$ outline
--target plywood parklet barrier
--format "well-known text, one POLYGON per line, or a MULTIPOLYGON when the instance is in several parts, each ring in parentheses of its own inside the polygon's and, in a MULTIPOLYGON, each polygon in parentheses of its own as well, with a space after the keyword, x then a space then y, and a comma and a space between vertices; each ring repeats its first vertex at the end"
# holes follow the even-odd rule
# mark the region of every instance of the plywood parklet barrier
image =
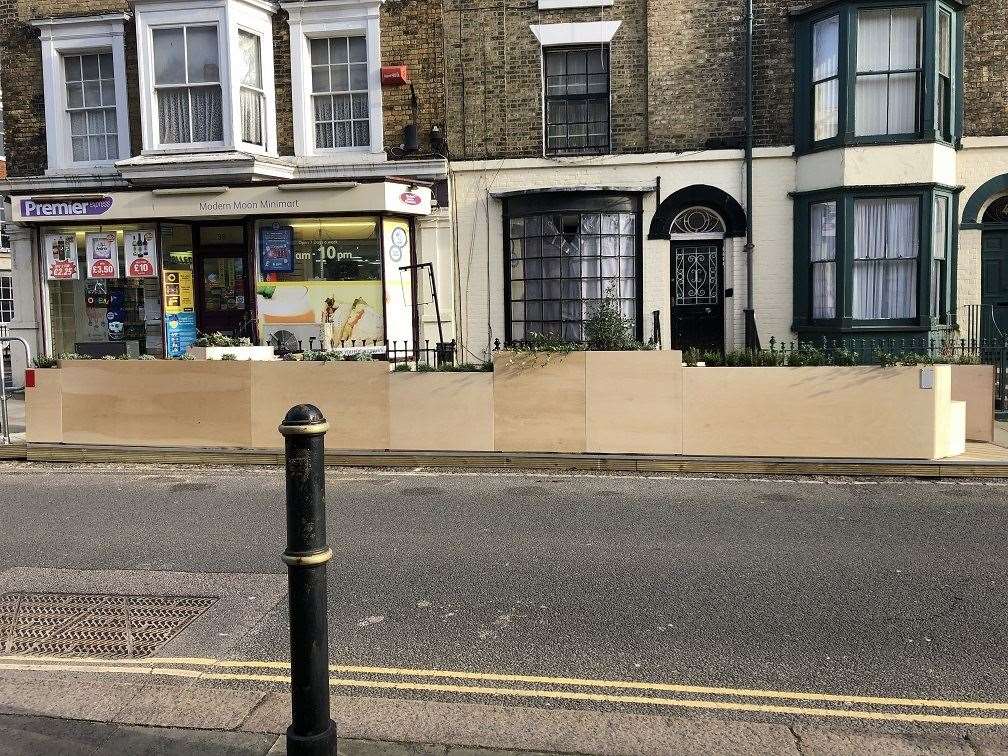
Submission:
POLYGON ((994 366, 986 365, 952 365, 952 401, 964 401, 966 405, 966 438, 971 441, 992 442, 994 434, 994 385, 995 381, 994 366))
POLYGON ((987 388, 977 368, 962 376, 947 366, 932 366, 933 388, 921 388, 921 367, 684 368, 679 352, 600 352, 536 355, 501 352, 495 357, 495 373, 390 373, 384 362, 330 362, 68 361, 58 370, 39 370, 27 398, 28 442, 103 445, 278 449, 283 445, 276 426, 292 404, 316 403, 331 422, 325 445, 331 450, 489 451, 834 458, 938 459, 961 453, 967 413, 978 426, 989 405, 975 410, 951 399, 953 374, 972 404, 981 404, 987 388))

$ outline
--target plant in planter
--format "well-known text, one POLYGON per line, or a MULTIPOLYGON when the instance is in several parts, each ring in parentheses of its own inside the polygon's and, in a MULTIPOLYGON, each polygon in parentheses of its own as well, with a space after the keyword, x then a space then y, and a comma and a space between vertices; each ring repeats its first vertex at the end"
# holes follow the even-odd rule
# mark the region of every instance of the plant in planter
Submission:
POLYGON ((230 337, 219 332, 215 332, 211 334, 203 334, 192 343, 192 346, 199 347, 241 347, 252 346, 251 340, 244 337, 240 338, 230 337))
POLYGON ((51 369, 58 368, 59 364, 57 359, 43 355, 40 355, 33 358, 33 367, 37 369, 51 369))

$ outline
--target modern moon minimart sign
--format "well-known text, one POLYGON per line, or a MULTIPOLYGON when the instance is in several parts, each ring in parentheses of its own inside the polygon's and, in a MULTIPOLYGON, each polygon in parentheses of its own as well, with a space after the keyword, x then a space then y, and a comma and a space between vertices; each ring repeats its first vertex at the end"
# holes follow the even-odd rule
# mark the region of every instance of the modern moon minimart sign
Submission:
POLYGON ((80 195, 13 197, 11 202, 13 222, 98 221, 137 221, 163 218, 248 217, 293 214, 363 213, 374 214, 427 215, 431 213, 431 189, 398 182, 378 182, 366 183, 344 182, 336 184, 285 184, 226 188, 218 187, 113 192, 99 195, 80 195))

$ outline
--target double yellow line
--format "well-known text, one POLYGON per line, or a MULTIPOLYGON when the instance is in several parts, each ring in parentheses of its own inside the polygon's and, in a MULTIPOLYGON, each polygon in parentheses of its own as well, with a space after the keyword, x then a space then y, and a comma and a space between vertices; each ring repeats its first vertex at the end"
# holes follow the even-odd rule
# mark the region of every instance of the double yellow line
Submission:
MULTIPOLYGON (((688 709, 764 713, 818 717, 918 723, 987 726, 1008 726, 1008 703, 997 702, 921 699, 685 685, 661 683, 501 674, 460 671, 332 665, 330 682, 333 687, 561 701, 603 703, 688 709)), ((225 660, 202 658, 160 658, 118 661, 48 657, 0 656, 0 670, 133 674, 217 681, 253 681, 290 684, 289 663, 279 661, 225 660)))

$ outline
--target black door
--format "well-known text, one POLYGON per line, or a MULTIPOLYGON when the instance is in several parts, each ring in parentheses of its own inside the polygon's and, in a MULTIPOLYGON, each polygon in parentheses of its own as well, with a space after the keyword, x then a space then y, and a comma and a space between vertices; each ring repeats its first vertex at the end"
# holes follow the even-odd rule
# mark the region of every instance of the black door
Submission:
POLYGON ((1002 340, 1008 336, 1008 230, 997 231, 984 231, 982 238, 982 276, 981 280, 982 292, 981 338, 1002 340))
POLYGON ((724 314, 723 253, 721 241, 696 241, 692 242, 672 242, 671 249, 672 291, 671 344, 673 349, 685 350, 691 348, 710 351, 724 351, 724 314))
POLYGON ((250 314, 249 275, 243 248, 205 248, 198 257, 196 275, 198 320, 200 330, 206 333, 218 332, 231 336, 240 337, 249 335, 250 314))

